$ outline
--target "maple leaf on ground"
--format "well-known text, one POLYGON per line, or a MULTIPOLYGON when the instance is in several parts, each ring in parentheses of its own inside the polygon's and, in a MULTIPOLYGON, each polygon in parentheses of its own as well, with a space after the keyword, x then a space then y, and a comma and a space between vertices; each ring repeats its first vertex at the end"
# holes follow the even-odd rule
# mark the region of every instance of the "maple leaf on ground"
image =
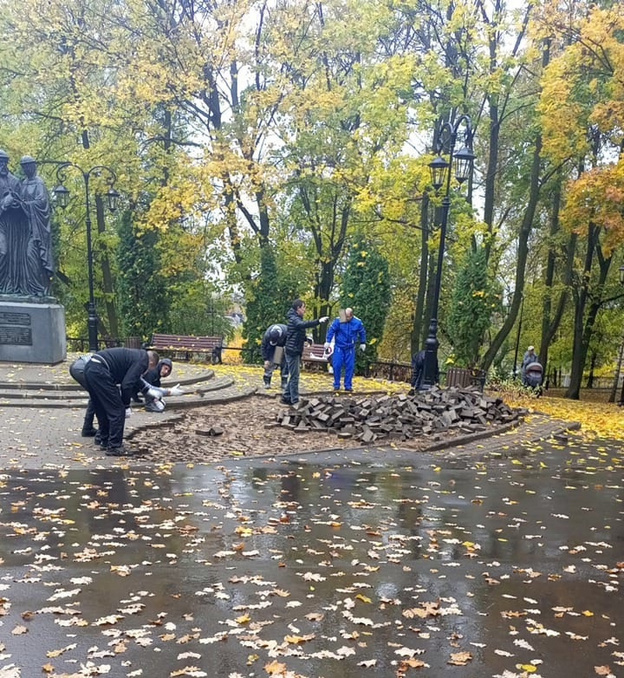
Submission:
POLYGON ((324 619, 325 615, 322 613, 316 613, 312 612, 305 615, 305 618, 309 620, 310 621, 321 621, 324 619))
POLYGON ((403 616, 410 618, 425 618, 431 616, 437 616, 441 614, 439 602, 425 602, 420 604, 420 608, 411 608, 403 611, 403 616))
POLYGON ((358 663, 357 666, 366 668, 370 668, 375 667, 377 663, 377 659, 372 659, 370 660, 365 660, 358 663))
POLYGON ((468 662, 472 660, 473 656, 470 652, 460 652, 458 653, 452 653, 450 659, 446 662, 449 664, 459 666, 467 666, 468 662))
POLYGON ((289 635, 285 637, 285 641, 290 644, 301 644, 309 641, 315 639, 315 634, 307 634, 303 636, 293 635, 289 635))
POLYGON ((429 668, 428 664, 418 659, 409 659, 405 660, 402 660, 399 666, 396 674, 397 678, 402 678, 406 675, 407 671, 411 668, 417 669, 424 668, 429 668))
POLYGON ((55 658, 60 656, 66 652, 76 648, 78 644, 74 643, 58 650, 54 650, 46 652, 46 656, 49 658, 55 658))

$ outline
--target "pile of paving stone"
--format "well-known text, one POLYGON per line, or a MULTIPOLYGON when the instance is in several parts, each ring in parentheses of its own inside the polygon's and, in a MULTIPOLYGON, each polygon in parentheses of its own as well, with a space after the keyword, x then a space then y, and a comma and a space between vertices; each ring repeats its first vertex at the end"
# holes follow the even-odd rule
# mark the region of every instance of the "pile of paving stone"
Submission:
POLYGON ((451 430, 471 433, 485 430, 489 426, 514 422, 526 412, 519 410, 513 410, 500 399, 487 396, 477 390, 452 388, 446 389, 433 388, 427 392, 409 396, 404 394, 393 396, 388 395, 369 397, 320 396, 300 399, 297 404, 277 414, 275 426, 287 427, 295 432, 330 431, 335 433, 341 438, 355 438, 367 443, 382 439, 408 440, 423 435, 432 435, 451 430))

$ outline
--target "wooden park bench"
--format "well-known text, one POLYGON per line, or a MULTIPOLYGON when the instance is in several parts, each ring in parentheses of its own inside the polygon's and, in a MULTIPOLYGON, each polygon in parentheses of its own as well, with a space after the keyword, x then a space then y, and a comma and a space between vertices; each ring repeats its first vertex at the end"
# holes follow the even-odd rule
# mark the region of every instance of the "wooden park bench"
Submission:
POLYGON ((322 365, 323 370, 328 363, 323 344, 306 344, 304 346, 302 356, 302 362, 304 367, 311 367, 315 368, 322 365))
POLYGON ((446 386, 450 387, 454 386, 462 388, 466 388, 472 386, 477 386, 482 391, 483 391, 486 379, 486 374, 483 370, 476 369, 449 367, 446 373, 446 386))
POLYGON ((194 354, 202 354, 210 357, 212 364, 222 363, 223 337, 213 336, 202 336, 198 337, 194 336, 155 334, 152 337, 151 347, 158 352, 169 353, 174 357, 179 359, 183 355, 185 360, 189 361, 194 354))

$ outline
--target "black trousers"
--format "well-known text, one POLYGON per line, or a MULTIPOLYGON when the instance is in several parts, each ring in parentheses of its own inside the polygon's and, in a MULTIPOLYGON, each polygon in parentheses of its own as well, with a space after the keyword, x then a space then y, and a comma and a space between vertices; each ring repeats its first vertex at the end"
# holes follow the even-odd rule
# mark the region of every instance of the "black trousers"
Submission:
POLYGON ((108 447, 118 447, 122 444, 125 421, 125 407, 122 400, 119 388, 112 378, 106 365, 90 360, 85 369, 86 384, 98 421, 101 439, 108 442, 108 447))

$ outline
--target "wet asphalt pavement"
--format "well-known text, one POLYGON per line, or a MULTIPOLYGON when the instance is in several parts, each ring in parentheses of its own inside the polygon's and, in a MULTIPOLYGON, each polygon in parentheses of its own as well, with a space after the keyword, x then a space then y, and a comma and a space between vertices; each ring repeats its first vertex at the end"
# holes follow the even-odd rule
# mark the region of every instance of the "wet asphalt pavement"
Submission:
POLYGON ((619 445, 573 443, 569 447, 545 445, 523 457, 453 467, 434 457, 419 457, 418 469, 378 453, 345 465, 346 453, 277 462, 252 459, 223 466, 13 472, 3 475, 0 491, 0 675, 4 678, 46 676, 179 677, 297 676, 335 678, 374 676, 538 676, 554 678, 624 675, 623 613, 620 585, 624 570, 624 458, 619 445))

